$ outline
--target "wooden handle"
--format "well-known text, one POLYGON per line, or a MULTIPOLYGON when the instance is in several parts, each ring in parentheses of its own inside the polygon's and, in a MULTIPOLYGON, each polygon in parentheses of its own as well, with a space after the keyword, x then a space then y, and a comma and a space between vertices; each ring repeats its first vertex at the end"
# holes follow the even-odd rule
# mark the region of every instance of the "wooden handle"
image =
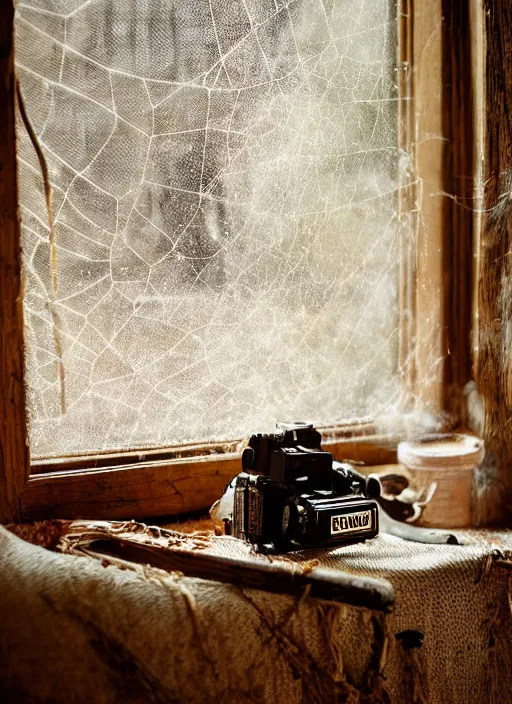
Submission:
POLYGON ((311 597, 378 611, 388 612, 395 601, 392 585, 386 580, 354 575, 336 570, 317 567, 309 569, 296 563, 257 557, 252 559, 214 555, 202 550, 189 551, 177 548, 166 548, 134 542, 115 536, 109 536, 104 538, 82 539, 72 552, 82 551, 99 556, 109 556, 133 563, 147 564, 166 571, 179 571, 187 576, 233 584, 237 586, 258 589, 282 594, 301 595, 308 589, 311 597))

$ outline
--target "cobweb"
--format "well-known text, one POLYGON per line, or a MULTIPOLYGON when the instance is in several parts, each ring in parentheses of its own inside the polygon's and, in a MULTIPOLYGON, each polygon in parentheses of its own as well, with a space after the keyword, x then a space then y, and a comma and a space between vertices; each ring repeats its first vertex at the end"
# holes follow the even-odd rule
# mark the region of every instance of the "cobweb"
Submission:
POLYGON ((17 4, 16 31, 17 68, 27 112, 47 160, 53 192, 58 290, 52 291, 49 227, 40 166, 25 128, 19 123, 19 158, 23 248, 26 279, 27 373, 32 457, 39 457, 227 439, 273 428, 276 419, 308 419, 323 425, 381 413, 397 399, 397 308, 398 268, 395 5, 388 0, 26 0, 17 4), (57 336, 62 347, 64 407, 60 403, 57 336))

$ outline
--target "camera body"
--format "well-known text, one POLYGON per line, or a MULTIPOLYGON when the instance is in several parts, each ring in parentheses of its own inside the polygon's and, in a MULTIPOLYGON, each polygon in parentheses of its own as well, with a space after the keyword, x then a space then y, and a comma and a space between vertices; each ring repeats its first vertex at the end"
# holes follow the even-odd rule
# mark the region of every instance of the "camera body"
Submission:
POLYGON ((230 487, 234 491, 232 517, 224 519, 225 531, 253 544, 262 552, 271 553, 321 546, 338 546, 366 540, 377 536, 379 528, 378 506, 375 500, 380 494, 380 483, 376 476, 366 477, 355 470, 351 464, 334 461, 331 454, 321 449, 321 435, 311 425, 303 423, 279 424, 277 434, 252 436, 242 456, 242 472, 232 480, 230 487))

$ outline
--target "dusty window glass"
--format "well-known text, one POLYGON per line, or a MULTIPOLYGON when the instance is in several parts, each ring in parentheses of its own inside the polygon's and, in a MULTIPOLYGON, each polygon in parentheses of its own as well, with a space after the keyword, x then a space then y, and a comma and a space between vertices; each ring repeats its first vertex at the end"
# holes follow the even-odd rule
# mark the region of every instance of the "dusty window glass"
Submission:
POLYGON ((19 121, 20 194, 26 287, 24 300, 31 451, 34 457, 167 445, 232 438, 273 427, 276 419, 310 419, 322 425, 385 413, 398 399, 398 309, 396 7, 388 0, 25 0, 17 4, 16 33, 17 67, 26 110, 48 164, 53 197, 54 257, 40 165, 25 126, 19 121))

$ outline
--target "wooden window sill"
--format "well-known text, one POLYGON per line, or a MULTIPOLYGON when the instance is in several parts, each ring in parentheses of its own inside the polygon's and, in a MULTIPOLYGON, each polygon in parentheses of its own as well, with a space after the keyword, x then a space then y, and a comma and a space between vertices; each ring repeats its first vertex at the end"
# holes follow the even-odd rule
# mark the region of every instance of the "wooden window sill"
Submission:
MULTIPOLYGON (((183 514, 208 509, 215 500, 221 496, 227 483, 240 471, 240 453, 232 453, 140 462, 120 466, 90 467, 73 470, 68 464, 62 471, 45 472, 31 475, 21 495, 21 513, 24 520, 37 520, 43 518, 94 518, 112 520, 183 514)), ((396 462, 396 438, 392 436, 375 436, 346 438, 323 442, 323 446, 331 452, 335 458, 362 461, 371 466, 396 462)))

